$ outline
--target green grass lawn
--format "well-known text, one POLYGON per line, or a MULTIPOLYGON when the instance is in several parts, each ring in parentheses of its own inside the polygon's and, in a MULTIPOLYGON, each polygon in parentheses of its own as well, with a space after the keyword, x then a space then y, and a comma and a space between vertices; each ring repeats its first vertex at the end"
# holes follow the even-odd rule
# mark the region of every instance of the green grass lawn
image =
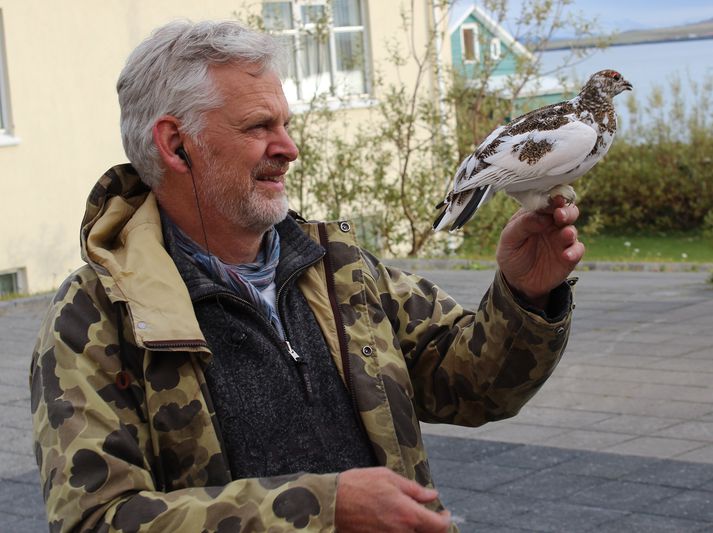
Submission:
MULTIPOLYGON (((594 236, 580 235, 580 239, 586 247, 585 261, 628 261, 713 263, 713 240, 703 238, 700 233, 662 233, 649 235, 633 234, 627 235, 607 235, 599 234, 594 236)), ((481 249, 471 241, 464 244, 460 251, 460 256, 469 259, 494 259, 494 249, 481 249)))
POLYGON ((672 233, 668 234, 642 235, 638 234, 624 235, 598 235, 590 237, 580 234, 580 239, 585 245, 587 249, 584 260, 595 261, 629 261, 694 262, 713 263, 713 240, 703 238, 699 233, 672 233))

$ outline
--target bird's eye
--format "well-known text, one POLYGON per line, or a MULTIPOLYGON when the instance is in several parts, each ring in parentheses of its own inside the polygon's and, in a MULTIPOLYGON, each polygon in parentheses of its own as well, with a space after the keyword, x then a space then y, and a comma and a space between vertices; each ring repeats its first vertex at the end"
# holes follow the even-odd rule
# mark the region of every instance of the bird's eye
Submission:
POLYGON ((615 81, 619 81, 621 79, 621 75, 619 73, 615 73, 613 77, 615 81))

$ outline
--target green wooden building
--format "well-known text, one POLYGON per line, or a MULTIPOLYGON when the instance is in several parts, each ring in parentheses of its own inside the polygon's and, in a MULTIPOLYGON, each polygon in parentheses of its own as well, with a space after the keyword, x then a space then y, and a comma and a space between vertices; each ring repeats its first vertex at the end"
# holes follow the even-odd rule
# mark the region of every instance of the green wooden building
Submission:
MULTIPOLYGON (((473 3, 454 15, 448 28, 452 54, 452 66, 455 72, 464 77, 467 83, 475 85, 481 83, 479 75, 485 67, 490 72, 487 85, 487 90, 504 99, 514 99, 511 87, 518 61, 534 61, 534 56, 501 25, 491 17, 479 6, 473 3)), ((556 78, 549 76, 541 76, 528 81, 514 100, 514 107, 516 115, 531 109, 563 100, 567 97, 560 81, 556 78)))

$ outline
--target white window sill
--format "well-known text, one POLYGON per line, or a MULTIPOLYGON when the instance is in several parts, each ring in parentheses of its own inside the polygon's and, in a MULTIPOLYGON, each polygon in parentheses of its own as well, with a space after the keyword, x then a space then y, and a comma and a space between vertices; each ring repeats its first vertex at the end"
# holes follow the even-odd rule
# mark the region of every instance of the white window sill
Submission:
MULTIPOLYGON (((377 106, 379 102, 375 99, 367 96, 364 97, 360 97, 341 100, 337 98, 331 98, 325 101, 327 109, 334 111, 338 110, 361 109, 377 106)), ((295 113, 303 113, 309 110, 312 104, 309 102, 303 101, 299 101, 290 104, 290 109, 295 113)), ((315 105, 321 106, 321 103, 315 105)))
POLYGON ((0 133, 0 147, 9 146, 14 146, 19 145, 21 140, 17 137, 4 133, 0 133))

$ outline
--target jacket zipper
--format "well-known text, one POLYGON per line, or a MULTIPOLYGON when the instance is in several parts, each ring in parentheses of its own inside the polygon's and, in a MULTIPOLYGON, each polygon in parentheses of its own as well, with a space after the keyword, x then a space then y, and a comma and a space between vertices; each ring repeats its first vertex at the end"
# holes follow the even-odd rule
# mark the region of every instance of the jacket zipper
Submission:
POLYGON ((308 364, 292 347, 288 341, 285 342, 288 352, 296 364, 298 372, 299 372, 306 392, 308 405, 312 405, 313 401, 313 390, 309 371, 308 364))
MULTIPOLYGON (((222 296, 231 299, 244 305, 253 310, 255 315, 266 324, 271 336, 279 341, 277 344, 286 352, 290 359, 294 361, 296 369, 302 382, 308 404, 312 406, 313 400, 313 389, 307 361, 294 350, 287 339, 282 339, 277 333, 274 327, 252 303, 229 292, 222 291, 201 297, 195 300, 196 303, 213 297, 217 298, 222 296)), ((294 273, 285 282, 285 284, 295 275, 300 271, 294 273)), ((280 313, 280 320, 284 321, 284 317, 280 313)), ((306 269, 309 265, 303 268, 306 269)))
POLYGON ((189 341, 187 341, 144 341, 144 345, 148 348, 154 350, 181 348, 208 348, 208 345, 203 341, 197 340, 189 341))
MULTIPOLYGON (((325 257, 325 266, 327 287, 329 299, 336 325, 338 337, 340 355, 347 388, 357 420, 361 421, 350 366, 348 349, 347 344, 346 329, 343 322, 342 317, 336 297, 335 276, 334 269, 330 254, 328 252, 325 257)), ((328 249, 329 241, 325 223, 318 223, 318 230, 320 243, 326 251, 328 249)))
POLYGON ((295 362, 298 371, 301 377, 306 392, 308 405, 312 405, 313 401, 313 388, 310 375, 308 362, 293 349, 287 338, 287 323, 282 312, 280 304, 280 298, 284 289, 290 281, 297 277, 313 265, 317 263, 325 254, 311 262, 304 265, 290 274, 280 286, 276 292, 275 304, 283 326, 283 330, 286 337, 284 341, 289 354, 295 362))

